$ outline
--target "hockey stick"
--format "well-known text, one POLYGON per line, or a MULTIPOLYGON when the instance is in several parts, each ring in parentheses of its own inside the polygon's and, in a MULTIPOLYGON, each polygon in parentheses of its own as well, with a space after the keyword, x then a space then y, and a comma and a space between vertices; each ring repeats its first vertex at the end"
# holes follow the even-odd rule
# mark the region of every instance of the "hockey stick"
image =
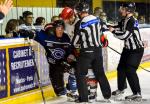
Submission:
MULTIPOLYGON (((113 48, 109 46, 107 47, 109 48, 120 55, 122 54, 113 48)), ((150 70, 146 69, 139 65, 140 68, 148 72, 150 72, 150 70)))
POLYGON ((34 52, 34 50, 32 51, 32 48, 29 38, 24 38, 26 42, 27 41, 28 44, 31 49, 32 53, 31 51, 32 56, 34 64, 34 68, 36 69, 36 72, 38 80, 38 84, 40 89, 43 101, 44 104, 46 104, 46 100, 45 99, 43 90, 42 85, 39 74, 38 69, 36 65, 35 58, 35 56, 33 52, 34 52))

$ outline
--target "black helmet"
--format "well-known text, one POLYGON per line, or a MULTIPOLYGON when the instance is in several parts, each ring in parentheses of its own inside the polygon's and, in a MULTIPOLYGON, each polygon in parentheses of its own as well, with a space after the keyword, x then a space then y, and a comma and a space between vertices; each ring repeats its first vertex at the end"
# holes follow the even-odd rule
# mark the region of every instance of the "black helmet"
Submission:
POLYGON ((78 13, 81 12, 89 12, 89 5, 87 3, 83 2, 81 3, 80 1, 79 3, 75 5, 75 9, 78 13))
POLYGON ((131 2, 129 3, 125 3, 121 6, 125 8, 126 8, 128 12, 135 12, 136 8, 135 3, 131 2))
POLYGON ((65 29, 65 24, 63 20, 56 20, 56 22, 55 20, 53 24, 54 28, 61 26, 63 26, 65 29))

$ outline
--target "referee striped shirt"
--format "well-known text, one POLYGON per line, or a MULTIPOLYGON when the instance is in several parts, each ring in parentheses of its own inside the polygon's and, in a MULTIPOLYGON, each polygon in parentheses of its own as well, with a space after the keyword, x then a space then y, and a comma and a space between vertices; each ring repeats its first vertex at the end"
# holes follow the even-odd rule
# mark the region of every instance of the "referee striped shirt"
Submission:
POLYGON ((80 45, 82 49, 84 48, 97 47, 101 46, 100 37, 102 33, 101 32, 100 20, 96 17, 92 15, 89 15, 85 17, 77 22, 75 26, 75 30, 74 32, 75 34, 72 41, 72 44, 76 47, 77 44, 81 44, 80 45))
POLYGON ((138 22, 132 15, 131 17, 123 19, 119 24, 117 29, 116 27, 115 30, 113 32, 115 36, 116 37, 122 40, 126 40, 124 42, 125 45, 124 48, 132 50, 139 49, 144 47, 144 45, 142 41, 138 26, 138 22))

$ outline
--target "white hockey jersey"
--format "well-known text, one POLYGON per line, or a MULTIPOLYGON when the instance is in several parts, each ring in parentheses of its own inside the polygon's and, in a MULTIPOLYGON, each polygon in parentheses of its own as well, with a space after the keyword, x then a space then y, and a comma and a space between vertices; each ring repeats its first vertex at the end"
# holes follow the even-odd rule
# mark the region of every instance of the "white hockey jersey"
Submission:
POLYGON ((80 18, 76 18, 74 23, 72 24, 65 24, 66 28, 65 31, 69 36, 71 40, 72 40, 72 39, 74 35, 74 31, 75 25, 79 19, 80 18))

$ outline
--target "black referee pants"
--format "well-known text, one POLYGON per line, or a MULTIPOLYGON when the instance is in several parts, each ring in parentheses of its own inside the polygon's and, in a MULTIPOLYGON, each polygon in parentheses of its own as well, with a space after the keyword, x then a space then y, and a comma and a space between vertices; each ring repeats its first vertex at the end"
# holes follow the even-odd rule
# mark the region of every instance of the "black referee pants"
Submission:
POLYGON ((86 77, 89 68, 92 68, 93 70, 97 81, 99 82, 102 93, 105 99, 106 97, 107 99, 111 97, 111 91, 109 83, 105 75, 104 71, 103 64, 102 49, 100 48, 91 48, 89 49, 81 49, 81 52, 78 60, 77 61, 77 67, 76 74, 77 84, 79 95, 79 100, 82 102, 87 102, 88 100, 88 91, 86 77))
POLYGON ((140 85, 139 83, 139 79, 137 74, 136 71, 138 68, 142 58, 144 50, 143 48, 138 50, 132 50, 134 51, 128 50, 124 48, 122 53, 121 56, 120 61, 118 65, 117 71, 118 89, 120 90, 124 90, 126 83, 126 77, 128 81, 130 86, 133 93, 133 94, 137 94, 138 92, 141 93, 140 85))

